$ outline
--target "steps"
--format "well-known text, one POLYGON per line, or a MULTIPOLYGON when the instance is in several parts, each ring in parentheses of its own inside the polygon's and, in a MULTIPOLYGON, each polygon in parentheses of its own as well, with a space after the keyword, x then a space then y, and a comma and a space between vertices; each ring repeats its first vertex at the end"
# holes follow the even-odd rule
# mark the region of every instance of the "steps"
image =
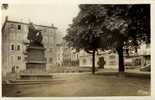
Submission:
POLYGON ((5 83, 8 85, 25 85, 38 84, 43 84, 56 83, 64 82, 65 80, 57 78, 57 79, 43 80, 44 79, 40 80, 24 80, 20 79, 16 80, 9 80, 5 83))

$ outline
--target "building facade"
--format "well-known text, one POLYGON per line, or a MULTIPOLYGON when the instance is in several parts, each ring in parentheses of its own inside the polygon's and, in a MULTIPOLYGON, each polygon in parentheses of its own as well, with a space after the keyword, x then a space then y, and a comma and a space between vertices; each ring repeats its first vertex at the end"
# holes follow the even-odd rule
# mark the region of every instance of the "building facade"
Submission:
POLYGON ((141 58, 141 66, 144 66, 148 64, 151 64, 151 51, 150 44, 143 43, 139 46, 141 47, 138 49, 138 54, 141 58))
MULTIPOLYGON (((106 51, 104 52, 100 51, 98 55, 96 52, 95 57, 95 66, 98 67, 99 67, 98 62, 100 57, 103 57, 105 62, 104 68, 108 68, 117 69, 118 67, 118 55, 117 54, 110 51, 106 51)), ((81 67, 88 67, 86 68, 91 67, 92 67, 92 54, 89 54, 84 51, 80 51, 79 56, 79 67, 83 68, 81 67)))
MULTIPOLYGON (((2 29, 2 72, 3 76, 10 72, 17 72, 24 71, 26 67, 25 60, 26 62, 26 58, 25 53, 26 47, 25 42, 28 42, 27 38, 28 30, 28 23, 13 21, 6 18, 5 22, 2 29)), ((53 26, 49 26, 37 25, 34 24, 35 28, 41 30, 43 36, 43 40, 42 42, 45 48, 46 48, 45 55, 47 62, 47 71, 51 66, 55 65, 55 51, 56 42, 55 44, 56 34, 57 28, 53 26)))
POLYGON ((66 42, 63 41, 63 42, 60 43, 60 42, 56 44, 56 53, 55 51, 56 56, 56 60, 55 63, 56 61, 56 66, 52 67, 53 68, 49 71, 52 73, 56 73, 71 72, 78 72, 79 63, 78 54, 79 53, 75 53, 75 50, 73 50, 66 45, 66 42))
POLYGON ((150 43, 147 43, 143 42, 137 47, 137 51, 136 53, 135 48, 131 48, 127 51, 129 52, 127 56, 125 52, 124 56, 125 54, 125 60, 124 58, 125 62, 126 67, 127 66, 142 67, 148 64, 151 64, 151 56, 150 43))
POLYGON ((76 53, 76 51, 75 50, 67 46, 66 42, 64 41, 62 41, 60 48, 59 46, 60 50, 61 51, 57 51, 60 55, 62 58, 62 64, 60 65, 65 66, 69 66, 67 67, 72 66, 79 66, 79 59, 78 55, 80 54, 76 53))
POLYGON ((56 65, 59 66, 63 66, 63 48, 62 44, 57 44, 56 47, 56 65))

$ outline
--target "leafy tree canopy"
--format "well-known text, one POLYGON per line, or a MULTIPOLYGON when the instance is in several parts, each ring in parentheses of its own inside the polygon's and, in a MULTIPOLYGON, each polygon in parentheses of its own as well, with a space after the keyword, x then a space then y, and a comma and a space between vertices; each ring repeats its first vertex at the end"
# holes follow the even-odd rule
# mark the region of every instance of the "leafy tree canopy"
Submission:
POLYGON ((77 17, 73 19, 73 22, 68 29, 68 33, 64 38, 68 43, 68 45, 78 50, 83 49, 87 51, 97 50, 98 48, 101 49, 107 49, 118 48, 118 47, 131 44, 137 46, 140 41, 143 40, 147 42, 150 42, 150 5, 145 4, 141 5, 108 5, 88 4, 81 4, 80 6, 79 4, 80 11, 77 17))

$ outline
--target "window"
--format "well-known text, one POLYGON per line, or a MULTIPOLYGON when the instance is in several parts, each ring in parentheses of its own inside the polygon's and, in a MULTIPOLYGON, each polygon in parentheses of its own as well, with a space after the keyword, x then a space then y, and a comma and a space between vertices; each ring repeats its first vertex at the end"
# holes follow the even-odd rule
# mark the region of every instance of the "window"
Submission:
POLYGON ((21 56, 18 56, 17 59, 20 60, 21 60, 21 56))
POLYGON ((52 62, 54 60, 51 58, 49 58, 49 62, 52 62))
POLYGON ((20 45, 18 45, 17 48, 17 50, 20 50, 20 45))
POLYGON ((19 69, 19 66, 16 66, 16 69, 19 69))
POLYGON ((11 50, 14 50, 14 45, 12 43, 11 48, 11 50))
POLYGON ((86 64, 86 59, 83 59, 83 64, 86 64))
POLYGON ((21 25, 18 25, 18 30, 21 30, 21 25))
POLYGON ((10 57, 10 62, 9 62, 12 66, 14 63, 14 56, 12 54, 10 57))

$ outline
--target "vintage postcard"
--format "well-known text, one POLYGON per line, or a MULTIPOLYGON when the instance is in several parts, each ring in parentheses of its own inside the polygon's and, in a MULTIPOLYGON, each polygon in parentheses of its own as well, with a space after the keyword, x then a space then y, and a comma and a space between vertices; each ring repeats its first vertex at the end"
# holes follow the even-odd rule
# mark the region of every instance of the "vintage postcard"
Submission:
POLYGON ((63 99, 80 99, 79 97, 87 99, 103 99, 107 97, 112 99, 116 97, 118 100, 124 97, 132 97, 153 100, 152 82, 152 72, 153 68, 151 63, 152 57, 151 49, 153 48, 152 44, 153 42, 152 38, 153 34, 153 1, 141 2, 139 1, 135 2, 127 1, 117 2, 118 0, 111 2, 92 2, 85 2, 76 0, 72 2, 73 0, 60 1, 53 0, 45 3, 43 0, 39 0, 39 2, 35 2, 32 0, 32 2, 5 2, 1 3, 1 59, 1 75, 2 99, 24 99, 26 97, 34 97, 33 100, 39 98, 37 99, 43 100, 38 97, 49 97, 45 99, 53 99, 56 97, 60 97, 63 99))

